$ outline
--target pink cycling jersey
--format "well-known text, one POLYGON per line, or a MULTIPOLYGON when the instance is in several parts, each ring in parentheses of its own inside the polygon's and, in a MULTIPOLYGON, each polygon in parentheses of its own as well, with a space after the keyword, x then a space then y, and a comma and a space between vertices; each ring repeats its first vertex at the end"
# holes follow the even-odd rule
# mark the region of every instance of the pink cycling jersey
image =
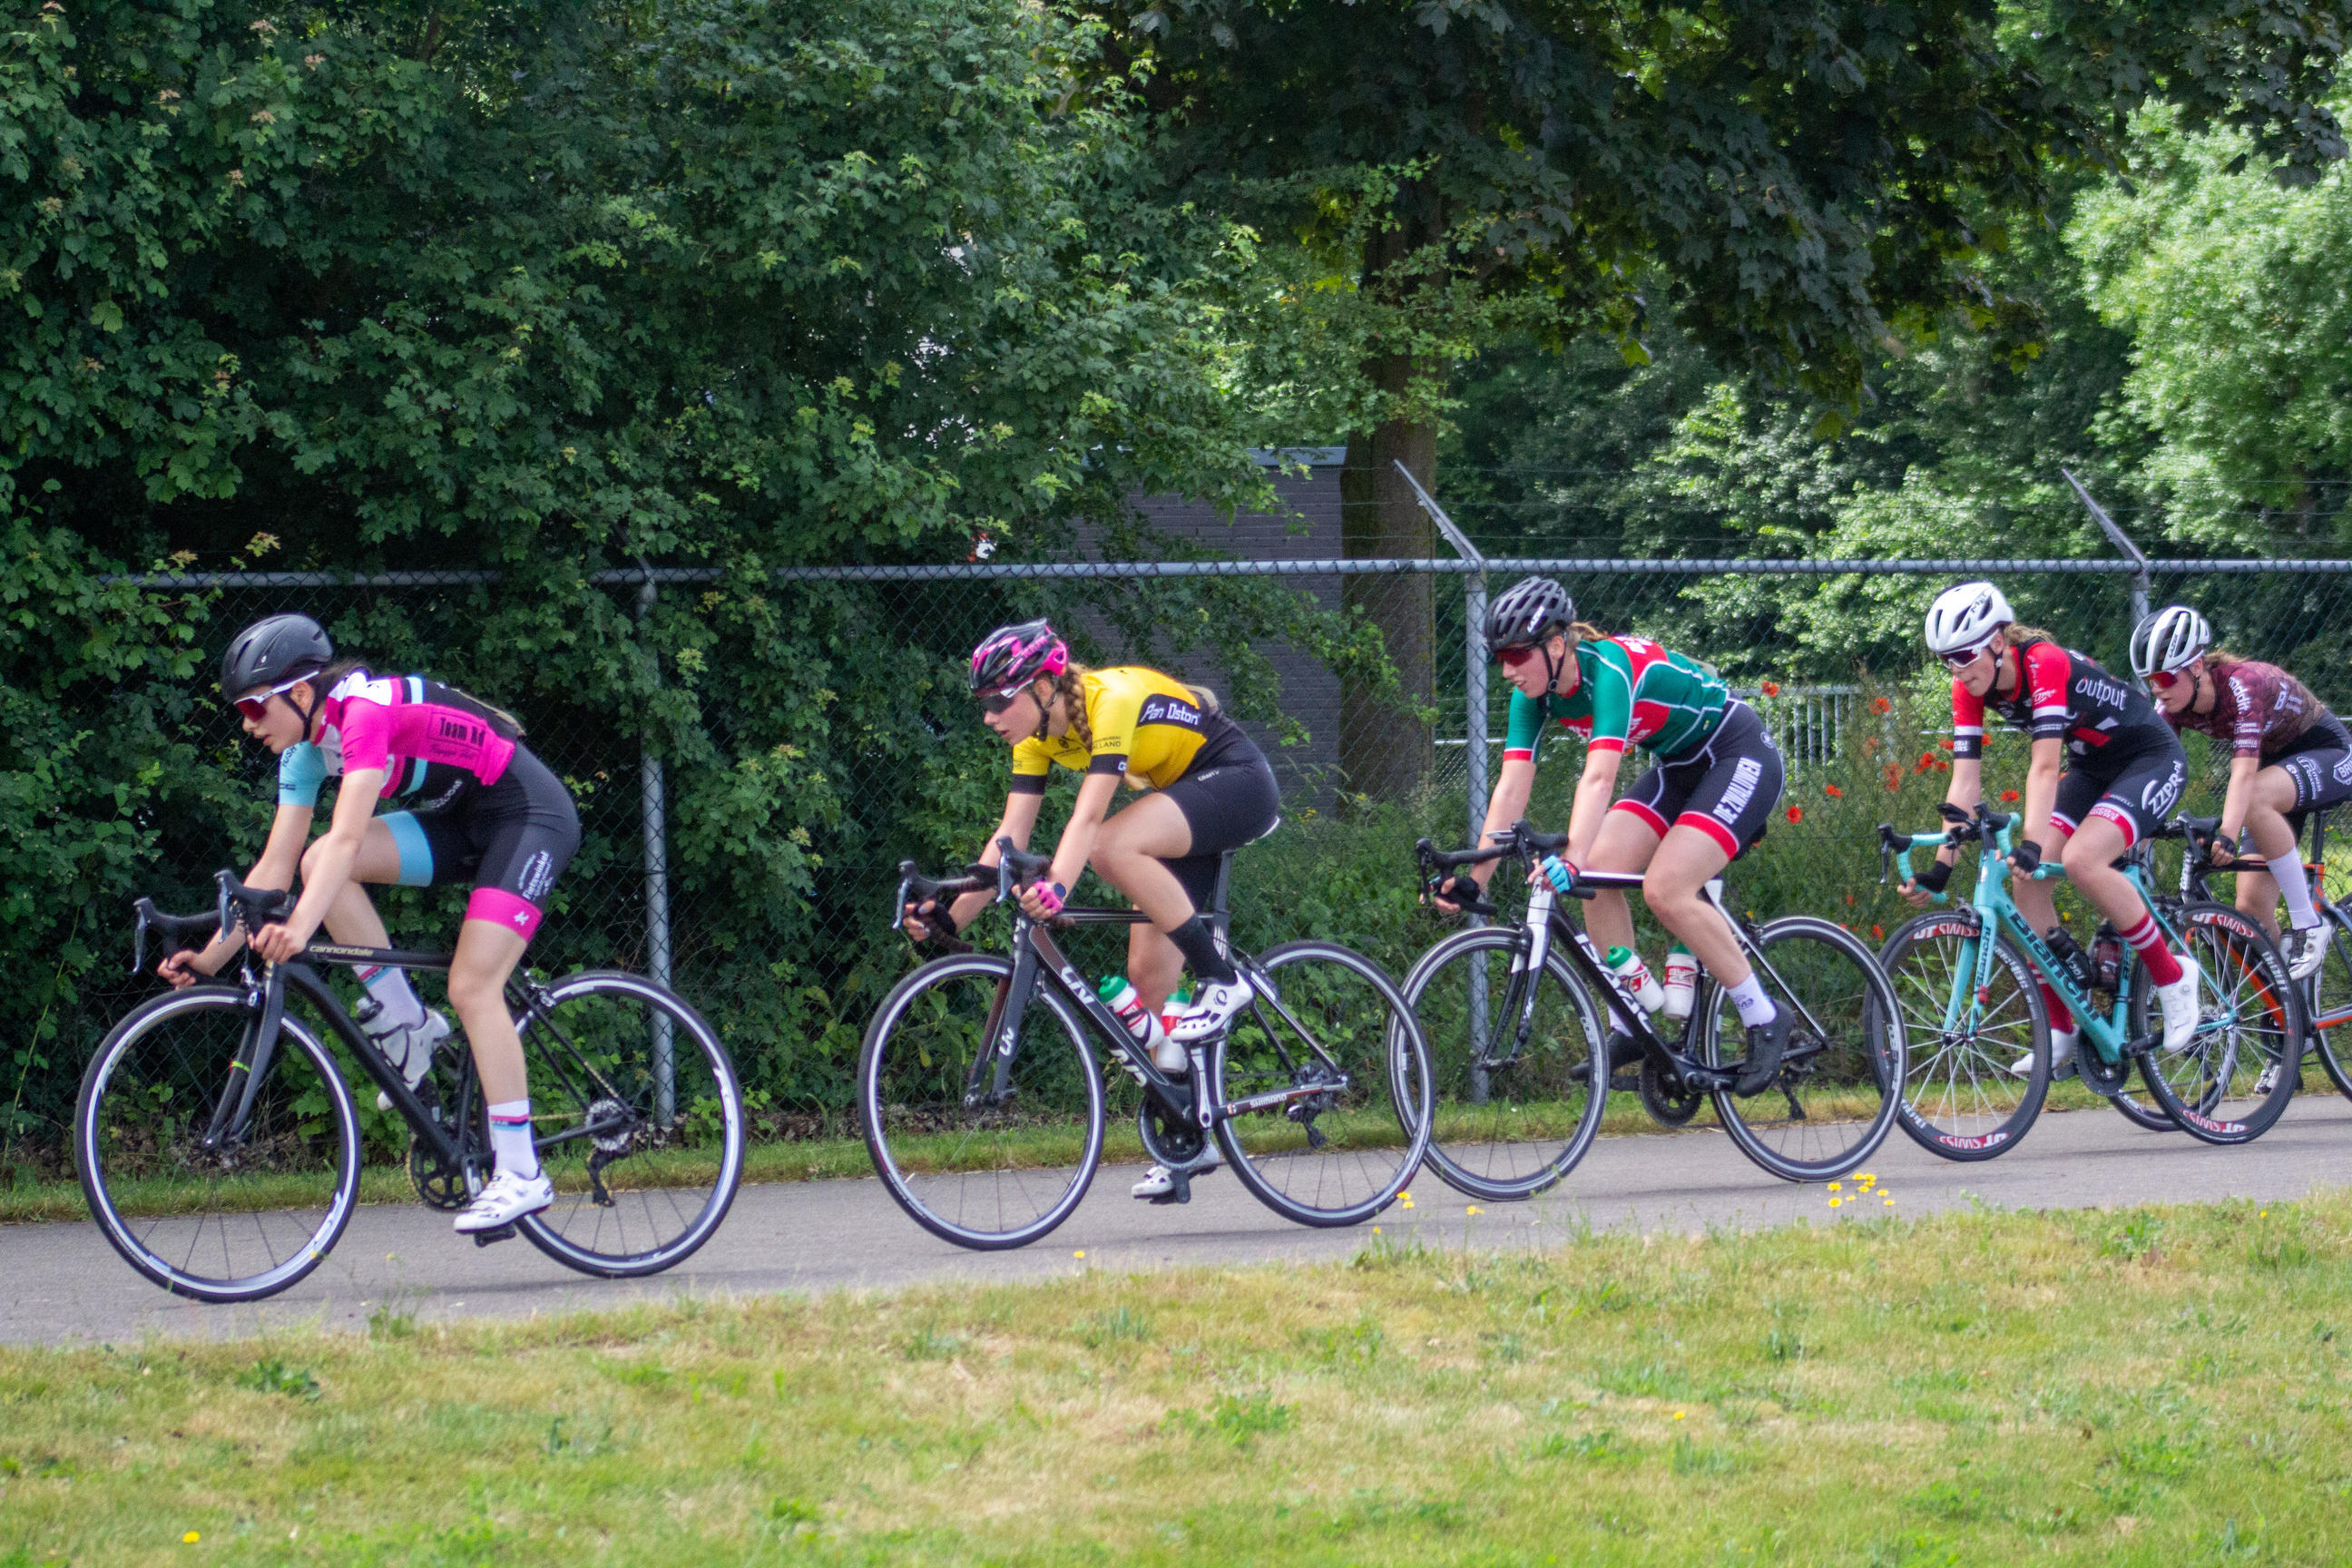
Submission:
POLYGON ((319 743, 331 775, 376 768, 385 772, 381 796, 409 795, 422 792, 436 769, 452 770, 483 786, 496 784, 517 752, 516 742, 481 704, 446 686, 419 676, 381 677, 359 669, 336 683, 320 706, 319 743))

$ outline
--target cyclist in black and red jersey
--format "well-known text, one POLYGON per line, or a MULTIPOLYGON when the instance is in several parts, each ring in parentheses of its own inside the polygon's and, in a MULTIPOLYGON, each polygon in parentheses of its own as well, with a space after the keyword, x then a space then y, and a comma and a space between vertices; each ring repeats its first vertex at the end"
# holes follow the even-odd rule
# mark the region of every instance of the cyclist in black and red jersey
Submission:
MULTIPOLYGON (((565 784, 519 741, 521 726, 506 712, 422 675, 378 676, 356 659, 339 662, 324 630, 309 616, 281 614, 246 627, 224 653, 219 684, 241 714, 244 730, 279 755, 278 812, 249 885, 289 889, 299 864, 303 890, 289 915, 252 937, 254 952, 273 963, 294 960, 323 925, 338 942, 381 949, 392 943, 362 884, 427 885, 461 879, 474 884, 446 981, 448 993, 471 1044, 486 1100, 495 1173, 454 1222, 460 1234, 499 1229, 551 1205, 552 1185, 535 1156, 522 1047, 504 1000, 505 983, 536 930, 551 888, 578 848, 582 830, 565 784), (342 780, 328 832, 306 847, 320 785, 336 774, 342 780), (399 802, 405 809, 377 815, 379 801, 399 802)), ((362 971, 367 998, 354 1015, 413 1087, 422 1084, 447 1022, 423 1007, 401 970, 362 971)), ((222 932, 201 951, 169 954, 159 972, 176 987, 216 973, 246 942, 242 930, 222 932)))
MULTIPOLYGON (((1935 601, 1926 618, 1926 640, 1953 674, 1954 758, 1948 802, 1972 811, 1980 800, 1982 743, 1987 706, 2031 736, 2031 755, 2020 828, 2010 859, 2017 873, 2034 871, 2053 846, 2074 886, 2142 957, 2163 1012, 2165 1049, 2185 1048, 2198 1023, 2198 977, 2193 958, 2173 953, 2128 879, 2111 863, 2160 826, 2186 784, 2186 760, 2179 740, 2142 693, 2037 628, 2018 626, 2005 595, 1990 583, 1977 582, 1948 589, 1935 601)), ((2012 900, 2062 957, 2081 951, 2059 925, 2050 887, 2021 874, 2011 885, 2012 900)), ((2051 1017, 2053 1076, 2072 1071, 2077 1026, 2053 989, 2042 985, 2051 1017)), ((1958 851, 1948 845, 1903 892, 1921 905, 1948 884, 1958 851)), ((2016 1069, 2031 1072, 2030 1056, 2016 1069)))
POLYGON ((2308 813, 2352 798, 2352 731, 2291 674, 2277 667, 2213 648, 2210 625, 2192 607, 2173 605, 2148 616, 2134 632, 2131 647, 2135 672, 2149 681, 2160 711, 2176 731, 2191 728, 2231 744, 2232 753, 2215 853, 2217 865, 2236 867, 2238 907, 2278 934, 2275 910, 2283 898, 2290 919, 2280 943, 2294 980, 2306 979, 2320 967, 2326 945, 2326 931, 2314 904, 2296 844, 2308 813), (2237 856, 2242 829, 2263 864, 2237 856))

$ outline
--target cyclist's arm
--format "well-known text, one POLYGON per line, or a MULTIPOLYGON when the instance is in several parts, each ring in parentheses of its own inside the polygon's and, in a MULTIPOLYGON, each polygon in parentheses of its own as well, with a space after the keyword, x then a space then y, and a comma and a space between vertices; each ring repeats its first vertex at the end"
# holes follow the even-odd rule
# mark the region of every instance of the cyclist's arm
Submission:
MULTIPOLYGON (((1538 768, 1530 758, 1507 756, 1501 766, 1481 831, 1478 847, 1490 847, 1493 842, 1492 835, 1507 830, 1526 814, 1538 768)), ((1460 874, 1471 878, 1483 890, 1491 880, 1500 861, 1492 860, 1461 868, 1460 874)))
POLYGON ((2250 805, 2253 782, 2262 766, 2259 754, 2240 753, 2232 756, 2218 835, 2220 842, 2234 851, 2237 847, 2250 805))
MULTIPOLYGON (((247 887, 283 890, 292 886, 314 815, 313 806, 281 802, 277 809, 268 840, 258 859, 242 879, 247 887)), ((157 973, 176 984, 194 982, 190 970, 215 976, 243 946, 246 939, 241 926, 218 935, 198 952, 183 951, 167 955, 157 973)))
POLYGON ((2050 837, 2050 821, 2063 766, 2063 742, 2062 739, 2045 737, 2033 739, 2024 794, 2021 829, 2012 843, 2030 839, 2046 852, 2055 848, 2050 837))
MULTIPOLYGON (((998 865, 1002 856, 997 847, 999 838, 1010 837, 1016 848, 1025 850, 1043 805, 1044 794, 1017 792, 1008 795, 1003 819, 988 837, 977 863, 990 868, 998 865)), ((983 890, 961 894, 948 907, 958 931, 969 925, 993 899, 993 892, 983 890)))
MULTIPOLYGON (((1951 780, 1946 797, 1947 802, 1961 810, 1972 813, 1982 797, 1981 758, 1955 756, 1951 765, 1951 780)), ((1937 850, 1935 860, 1949 867, 1957 862, 1958 847, 1948 844, 1937 850)))
POLYGON ((297 955, 323 922, 328 910, 348 882, 386 775, 383 767, 350 768, 344 776, 330 826, 315 848, 308 879, 293 911, 285 921, 266 927, 255 944, 257 954, 281 963, 297 955))
POLYGON ((1121 783, 1121 773, 1090 772, 1083 776, 1074 808, 1056 847, 1048 879, 1073 889, 1087 868, 1093 845, 1108 809, 1121 783))
POLYGON ((1605 745, 1597 741, 1589 747, 1586 763, 1577 786, 1569 826, 1570 841, 1565 855, 1570 863, 1580 867, 1589 863, 1590 857, 1607 815, 1614 800, 1616 780, 1624 754, 1622 745, 1605 745))

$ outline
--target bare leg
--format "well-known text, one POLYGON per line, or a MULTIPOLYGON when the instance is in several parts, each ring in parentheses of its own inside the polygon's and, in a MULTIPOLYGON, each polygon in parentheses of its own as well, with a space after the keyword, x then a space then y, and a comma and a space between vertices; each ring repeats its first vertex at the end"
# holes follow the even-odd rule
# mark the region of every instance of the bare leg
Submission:
MULTIPOLYGON (((399 850, 391 832, 380 819, 369 823, 348 880, 329 909, 323 923, 330 936, 339 943, 381 948, 391 946, 390 937, 363 884, 397 882, 400 871, 399 850)), ((309 879, 312 857, 317 848, 316 841, 302 856, 302 869, 305 881, 309 879)))
POLYGON ((1182 954, 1164 933, 1184 924, 1197 913, 1189 894, 1164 861, 1186 857, 1191 851, 1192 832, 1181 808, 1162 795, 1147 795, 1108 817, 1098 833, 1091 858, 1093 868, 1150 919, 1150 925, 1131 928, 1128 973, 1149 1009, 1159 1012, 1175 987, 1183 965, 1182 954))
MULTIPOLYGON (((1648 824, 1629 811, 1611 810, 1604 818, 1591 854, 1591 869, 1617 873, 1638 873, 1647 869, 1661 840, 1648 824)), ((1598 949, 1604 952, 1612 946, 1635 947, 1635 932, 1627 896, 1620 889, 1600 890, 1585 910, 1586 930, 1598 949)))
POLYGON ((1705 883, 1722 873, 1729 859, 1716 838, 1696 827, 1672 826, 1650 863, 1643 885, 1645 900, 1659 921, 1682 941, 1712 977, 1727 989, 1743 984, 1753 972, 1729 925, 1703 895, 1705 883))
POLYGON ((469 919, 463 921, 447 983, 448 994, 469 1038, 487 1103, 496 1104, 527 1098, 529 1090, 521 1046, 504 998, 504 984, 529 944, 522 935, 496 921, 469 919))

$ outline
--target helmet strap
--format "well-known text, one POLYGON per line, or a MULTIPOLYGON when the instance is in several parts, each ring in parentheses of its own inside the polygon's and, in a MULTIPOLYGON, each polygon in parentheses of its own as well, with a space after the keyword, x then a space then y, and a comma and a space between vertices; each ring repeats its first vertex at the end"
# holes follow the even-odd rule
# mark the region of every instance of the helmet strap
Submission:
POLYGON ((1547 699, 1557 694, 1557 684, 1565 664, 1565 656, 1556 660, 1549 647, 1552 638, 1548 637, 1542 645, 1547 675, 1545 695, 1547 699))
POLYGON ((1035 690, 1035 681, 1045 677, 1034 678, 1030 687, 1030 694, 1038 706, 1038 720, 1032 739, 1044 743, 1048 739, 1048 731, 1050 700, 1037 698, 1035 690))

